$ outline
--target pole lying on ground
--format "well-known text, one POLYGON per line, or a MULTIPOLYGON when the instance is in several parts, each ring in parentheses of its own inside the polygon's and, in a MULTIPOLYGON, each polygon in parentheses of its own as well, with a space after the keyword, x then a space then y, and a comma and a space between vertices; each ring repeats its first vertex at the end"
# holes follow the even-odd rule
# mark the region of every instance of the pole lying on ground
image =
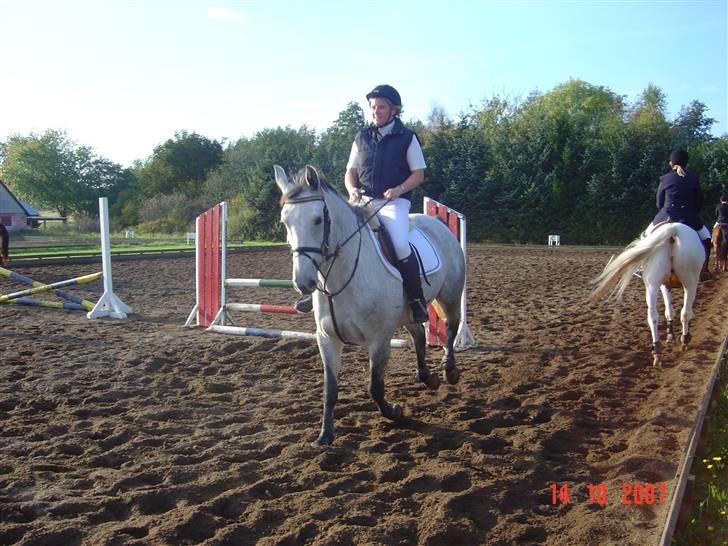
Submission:
POLYGON ((0 302, 0 304, 14 304, 41 307, 80 311, 86 311, 85 307, 79 304, 67 302, 69 303, 54 301, 44 301, 28 298, 18 298, 0 302))
MULTIPOLYGON (((51 286, 46 284, 36 281, 28 277, 7 269, 0 267, 0 275, 7 277, 27 285, 37 288, 51 286)), ((82 307, 85 311, 91 311, 94 307, 95 303, 57 289, 53 289, 55 295, 82 307)), ((28 304, 32 306, 36 304, 28 304)), ((51 307, 59 307, 57 306, 50 306, 51 307)), ((49 307, 49 306, 43 305, 45 307, 49 307)))
POLYGON ((97 273, 91 274, 75 278, 44 285, 37 282, 32 288, 17 292, 0 296, 0 303, 15 299, 20 298, 42 292, 48 291, 67 286, 92 282, 98 280, 102 275, 101 271, 97 273))

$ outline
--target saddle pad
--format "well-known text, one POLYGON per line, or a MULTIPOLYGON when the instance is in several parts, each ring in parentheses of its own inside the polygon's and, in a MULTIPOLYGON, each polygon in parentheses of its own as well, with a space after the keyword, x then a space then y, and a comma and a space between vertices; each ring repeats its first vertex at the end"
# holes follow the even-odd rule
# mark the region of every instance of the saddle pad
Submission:
MULTIPOLYGON (((440 257, 431 241, 427 237, 419 228, 411 228, 409 232, 409 243, 416 248, 422 263, 425 274, 429 275, 437 271, 441 268, 441 261, 440 257)), ((373 242, 380 260, 390 274, 401 281, 401 275, 397 269, 384 257, 378 239, 368 224, 366 229, 373 242)))

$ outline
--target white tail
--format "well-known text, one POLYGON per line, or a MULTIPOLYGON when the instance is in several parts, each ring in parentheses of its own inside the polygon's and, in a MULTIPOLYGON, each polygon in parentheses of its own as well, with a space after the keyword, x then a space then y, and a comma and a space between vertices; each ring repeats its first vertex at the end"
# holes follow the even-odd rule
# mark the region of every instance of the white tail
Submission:
POLYGON ((676 236, 677 224, 670 224, 666 228, 654 231, 647 237, 637 239, 628 245, 622 253, 611 259, 602 272, 594 281, 595 287, 590 296, 591 301, 601 298, 609 291, 609 295, 620 299, 638 268, 649 261, 651 257, 662 249, 664 245, 669 244, 670 239, 676 236))

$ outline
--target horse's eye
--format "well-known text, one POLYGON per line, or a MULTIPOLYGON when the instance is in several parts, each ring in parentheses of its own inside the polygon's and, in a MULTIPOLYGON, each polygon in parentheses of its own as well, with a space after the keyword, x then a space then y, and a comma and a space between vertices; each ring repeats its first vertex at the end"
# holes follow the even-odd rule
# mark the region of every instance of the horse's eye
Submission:
POLYGON ((316 217, 314 222, 316 226, 317 225, 320 225, 322 222, 322 218, 320 217, 316 217))

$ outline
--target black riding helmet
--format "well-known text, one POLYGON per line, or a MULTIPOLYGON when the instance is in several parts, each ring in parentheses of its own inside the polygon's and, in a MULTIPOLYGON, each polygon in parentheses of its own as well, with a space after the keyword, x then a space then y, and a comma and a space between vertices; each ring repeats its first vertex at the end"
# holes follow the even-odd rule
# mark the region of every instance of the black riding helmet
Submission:
POLYGON ((671 152, 670 160, 673 165, 679 165, 683 168, 687 166, 689 158, 688 152, 681 148, 676 149, 671 152))
POLYGON ((374 98, 380 97, 388 99, 395 107, 402 107, 400 94, 398 92, 395 88, 391 86, 386 84, 382 84, 375 87, 371 92, 366 95, 367 100, 374 98))

